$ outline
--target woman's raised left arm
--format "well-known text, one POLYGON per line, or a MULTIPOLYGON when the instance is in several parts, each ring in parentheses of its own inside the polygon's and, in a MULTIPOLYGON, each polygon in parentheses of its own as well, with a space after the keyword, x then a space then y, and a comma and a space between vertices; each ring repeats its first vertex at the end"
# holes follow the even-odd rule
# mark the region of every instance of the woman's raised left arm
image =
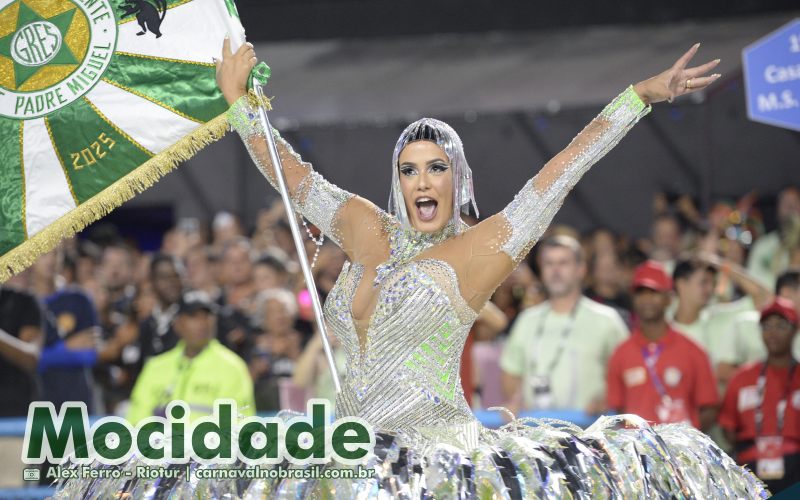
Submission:
POLYGON ((697 50, 700 44, 696 44, 679 59, 671 68, 652 78, 628 87, 613 100, 572 140, 568 146, 553 158, 530 180, 502 212, 511 232, 502 249, 517 263, 525 256, 547 227, 562 204, 567 194, 590 167, 611 150, 640 119, 650 112, 652 103, 668 100, 672 101, 675 97, 696 91, 707 86, 718 78, 718 74, 705 77, 701 76, 718 64, 718 59, 694 68, 685 68, 697 50))
POLYGON ((717 79, 720 75, 701 76, 718 64, 719 59, 694 68, 685 67, 697 50, 699 43, 687 52, 669 69, 654 77, 627 88, 614 99, 560 152, 547 162, 539 172, 529 180, 502 211, 470 228, 464 236, 470 249, 468 261, 463 263, 463 287, 469 287, 472 291, 467 298, 473 306, 478 306, 483 298, 488 296, 526 255, 549 225, 568 193, 588 169, 613 148, 636 123, 651 110, 651 104, 696 91, 707 86, 717 79))

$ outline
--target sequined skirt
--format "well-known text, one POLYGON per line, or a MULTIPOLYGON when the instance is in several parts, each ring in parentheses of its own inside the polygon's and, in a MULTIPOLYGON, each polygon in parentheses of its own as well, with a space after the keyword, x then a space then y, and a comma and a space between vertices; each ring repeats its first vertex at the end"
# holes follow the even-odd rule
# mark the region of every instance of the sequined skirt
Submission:
MULTIPOLYGON (((333 462, 322 465, 297 465, 286 462, 278 466, 261 466, 297 471, 293 477, 278 477, 205 479, 196 473, 199 467, 245 471, 251 467, 244 464, 211 466, 195 464, 173 466, 174 477, 158 479, 89 479, 71 480, 61 484, 54 498, 102 498, 185 499, 200 498, 251 499, 454 499, 471 498, 494 499, 549 498, 766 498, 768 493, 761 482, 748 470, 739 466, 704 434, 686 425, 674 424, 651 427, 637 416, 602 417, 586 431, 562 422, 517 420, 499 429, 488 429, 476 424, 453 426, 450 430, 455 439, 434 440, 435 435, 447 436, 447 427, 421 429, 424 438, 411 445, 407 435, 376 431, 376 448, 358 465, 345 465, 333 462)), ((116 467, 132 471, 140 462, 132 460, 116 467)))

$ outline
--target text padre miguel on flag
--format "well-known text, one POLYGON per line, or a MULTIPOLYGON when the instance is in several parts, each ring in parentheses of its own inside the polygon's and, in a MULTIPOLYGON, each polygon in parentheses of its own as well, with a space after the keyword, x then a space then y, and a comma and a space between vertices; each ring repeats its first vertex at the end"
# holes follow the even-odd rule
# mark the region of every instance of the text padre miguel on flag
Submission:
MULTIPOLYGON (((228 107, 216 85, 213 58, 220 58, 222 42, 231 29, 240 31, 232 36, 244 37, 233 0, 0 0, 0 283, 34 262, 37 257, 153 184, 180 163, 225 134, 228 125, 224 114, 228 107)), ((264 79, 270 69, 262 64, 257 68, 264 79)))

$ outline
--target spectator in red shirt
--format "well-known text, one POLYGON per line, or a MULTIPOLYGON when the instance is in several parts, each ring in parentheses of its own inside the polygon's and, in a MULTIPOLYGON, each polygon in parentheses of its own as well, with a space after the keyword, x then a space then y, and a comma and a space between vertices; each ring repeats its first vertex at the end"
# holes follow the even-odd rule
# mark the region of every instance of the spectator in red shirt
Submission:
POLYGON ((665 319, 665 313, 670 301, 672 283, 661 264, 654 261, 648 261, 636 268, 633 279, 633 309, 637 320, 630 338, 618 346, 610 360, 607 374, 608 404, 612 410, 622 413, 634 413, 653 423, 687 422, 704 431, 708 430, 715 421, 718 402, 716 383, 709 359, 705 351, 692 340, 671 328, 665 319))
POLYGON ((726 392, 719 420, 728 440, 735 444, 736 458, 739 463, 750 466, 774 494, 800 481, 800 371, 792 354, 792 343, 798 327, 798 315, 791 301, 779 297, 761 312, 760 320, 763 340, 768 353, 766 360, 743 366, 732 378, 726 392))

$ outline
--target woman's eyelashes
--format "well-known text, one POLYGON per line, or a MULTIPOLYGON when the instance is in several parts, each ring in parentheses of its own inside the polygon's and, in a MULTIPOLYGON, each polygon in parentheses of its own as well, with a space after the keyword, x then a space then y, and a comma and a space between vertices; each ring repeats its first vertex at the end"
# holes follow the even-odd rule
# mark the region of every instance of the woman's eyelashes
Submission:
MULTIPOLYGON (((446 171, 450 167, 443 163, 435 163, 428 166, 428 171, 434 173, 442 173, 446 171)), ((417 175, 417 167, 406 166, 400 166, 400 173, 405 176, 417 175)))

